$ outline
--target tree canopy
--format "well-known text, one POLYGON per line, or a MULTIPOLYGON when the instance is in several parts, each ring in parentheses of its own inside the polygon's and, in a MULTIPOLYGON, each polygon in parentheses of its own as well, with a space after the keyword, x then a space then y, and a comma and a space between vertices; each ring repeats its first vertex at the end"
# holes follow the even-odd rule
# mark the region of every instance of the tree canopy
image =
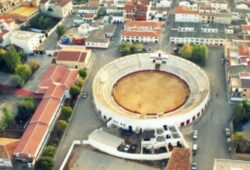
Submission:
POLYGON ((56 152, 56 147, 55 147, 51 145, 47 146, 46 146, 43 151, 42 156, 46 157, 50 157, 53 158, 55 156, 56 152))
POLYGON ((72 114, 73 110, 72 107, 68 106, 64 106, 62 109, 62 115, 66 118, 64 119, 69 119, 72 114))
POLYGON ((42 30, 46 30, 53 27, 54 23, 51 17, 49 17, 44 15, 40 15, 38 16, 33 19, 32 19, 30 23, 31 27, 42 30))
POLYGON ((66 128, 68 124, 67 121, 63 120, 59 120, 56 125, 56 126, 59 131, 59 132, 63 132, 66 128))
POLYGON ((59 25, 56 29, 57 35, 60 37, 66 33, 66 27, 63 25, 59 25))
POLYGON ((142 52, 142 51, 144 47, 145 46, 141 43, 135 43, 135 44, 123 42, 119 45, 119 50, 123 56, 126 55, 137 53, 142 52))
POLYGON ((27 64, 20 64, 18 65, 17 65, 15 69, 15 73, 21 77, 23 81, 27 81, 32 74, 32 71, 29 65, 27 64))
POLYGON ((15 118, 16 122, 25 123, 27 121, 31 114, 33 114, 35 110, 36 105, 34 99, 30 97, 28 98, 26 98, 22 100, 18 103, 18 112, 15 118))
POLYGON ((81 92, 81 88, 75 85, 74 85, 70 88, 69 92, 72 98, 75 99, 81 92))
POLYGON ((54 164, 53 159, 50 157, 41 157, 36 161, 35 166, 35 170, 53 170, 54 164))
POLYGON ((179 53, 180 56, 187 59, 192 61, 203 66, 205 66, 207 57, 208 57, 208 50, 207 46, 203 45, 199 45, 195 44, 195 45, 184 44, 180 50, 179 53))
POLYGON ((83 68, 78 71, 79 76, 83 78, 83 79, 86 78, 87 74, 87 72, 86 68, 83 68))
POLYGON ((12 73, 14 73, 15 69, 17 65, 21 64, 21 59, 20 54, 19 54, 14 46, 11 46, 6 53, 4 57, 4 60, 7 66, 8 70, 12 73))

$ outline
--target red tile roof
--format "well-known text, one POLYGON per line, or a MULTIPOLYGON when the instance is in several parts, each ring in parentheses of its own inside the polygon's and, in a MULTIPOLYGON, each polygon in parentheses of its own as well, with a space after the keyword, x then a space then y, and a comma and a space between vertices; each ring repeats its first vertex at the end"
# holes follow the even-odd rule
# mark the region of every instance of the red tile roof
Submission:
POLYGON ((80 62, 84 62, 87 54, 87 52, 83 51, 64 51, 62 50, 56 53, 55 54, 56 60, 59 61, 69 61, 80 62))
POLYGON ((137 27, 149 27, 158 28, 162 28, 164 23, 157 21, 128 21, 124 23, 124 26, 136 28, 137 27))
POLYGON ((10 23, 15 21, 11 18, 5 15, 1 15, 3 16, 0 16, 0 22, 2 20, 7 23, 10 23))
POLYGON ((174 148, 172 152, 172 154, 168 162, 168 164, 166 170, 190 170, 190 150, 185 148, 174 148))
POLYGON ((250 25, 241 25, 241 29, 247 31, 249 31, 250 29, 250 25))
POLYGON ((198 10, 194 10, 187 8, 189 7, 183 6, 178 6, 177 8, 176 6, 175 13, 178 14, 198 14, 199 13, 198 10))
POLYGON ((52 67, 51 65, 45 74, 44 74, 43 78, 39 84, 38 86, 39 90, 39 91, 44 93, 49 87, 53 86, 53 84, 58 83, 67 88, 69 88, 73 85, 76 78, 77 78, 78 72, 76 69, 69 69, 65 66, 59 65, 52 65, 52 67))
POLYGON ((48 129, 48 125, 47 125, 43 123, 30 123, 21 138, 19 143, 14 152, 14 155, 17 156, 21 157, 22 156, 32 158, 36 157, 37 154, 40 148, 39 146, 41 146, 47 133, 48 129))
POLYGON ((250 78, 250 72, 240 72, 239 74, 240 78, 250 78))
POLYGON ((239 45, 238 46, 238 51, 239 55, 249 55, 249 52, 247 44, 241 44, 239 45))
POLYGON ((43 99, 40 103, 35 112, 30 122, 31 123, 43 123, 49 126, 54 119, 57 113, 57 110, 60 105, 60 99, 50 98, 46 98, 48 99, 43 99))
POLYGON ((128 11, 132 11, 136 10, 136 4, 132 2, 126 2, 124 6, 124 10, 128 11))
POLYGON ((18 139, 6 138, 0 138, 0 159, 6 159, 11 160, 12 158, 12 157, 14 150, 16 147, 19 141, 18 139))
POLYGON ((121 36, 134 37, 158 37, 159 39, 161 32, 159 30, 153 31, 147 31, 131 30, 124 30, 121 32, 121 36))

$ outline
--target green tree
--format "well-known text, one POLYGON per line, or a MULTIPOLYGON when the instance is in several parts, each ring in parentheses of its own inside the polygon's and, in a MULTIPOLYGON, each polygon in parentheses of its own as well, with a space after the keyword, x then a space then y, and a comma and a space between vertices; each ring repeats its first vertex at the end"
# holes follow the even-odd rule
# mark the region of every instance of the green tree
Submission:
POLYGON ((73 110, 72 107, 68 106, 64 106, 62 109, 62 114, 66 119, 67 121, 69 119, 72 114, 73 110))
POLYGON ((54 162, 52 158, 50 157, 41 157, 36 161, 35 166, 35 170, 53 170, 54 164, 54 162))
POLYGON ((238 132, 240 131, 236 132, 231 136, 232 143, 233 142, 236 146, 238 144, 242 144, 243 138, 244 140, 244 136, 243 132, 238 132))
POLYGON ((62 133, 66 128, 68 124, 67 121, 63 120, 59 120, 56 125, 56 126, 60 133, 62 133))
POLYGON ((142 50, 144 47, 145 46, 141 43, 137 43, 133 44, 130 44, 129 48, 130 47, 131 54, 136 53, 142 52, 142 50))
POLYGON ((49 157, 54 158, 54 157, 56 153, 56 147, 55 147, 51 145, 47 146, 44 148, 42 156, 47 157, 49 157))
POLYGON ((13 116, 9 109, 8 110, 5 106, 3 109, 4 120, 5 124, 10 124, 13 120, 13 116))
POLYGON ((86 68, 82 68, 84 69, 80 69, 78 72, 79 76, 83 78, 83 79, 86 78, 87 74, 87 72, 86 68))
POLYGON ((84 82, 84 79, 82 77, 78 77, 76 81, 75 80, 75 85, 79 87, 82 87, 84 82))
POLYGON ((60 37, 65 34, 66 30, 65 26, 63 25, 59 25, 56 29, 57 35, 60 37))
POLYGON ((205 66, 207 57, 208 57, 208 51, 207 46, 203 45, 193 45, 192 56, 192 60, 197 63, 202 64, 200 65, 205 66))
POLYGON ((12 73, 14 73, 15 69, 18 64, 21 64, 20 55, 17 51, 14 46, 11 46, 8 50, 4 57, 4 60, 7 66, 8 70, 12 73))
POLYGON ((12 87, 20 88, 24 86, 24 81, 19 75, 15 75, 11 78, 11 82, 10 82, 12 87))
POLYGON ((126 55, 130 54, 131 53, 131 49, 130 45, 131 47, 130 43, 124 43, 124 42, 119 45, 119 50, 123 56, 126 55))
POLYGON ((26 122, 30 116, 30 115, 34 113, 36 105, 34 99, 30 97, 28 98, 26 98, 22 100, 18 103, 18 112, 15 118, 16 122, 26 122))
POLYGON ((75 85, 74 85, 70 88, 69 92, 72 98, 75 99, 81 92, 81 91, 80 87, 79 87, 75 85))
POLYGON ((29 65, 27 64, 20 64, 18 65, 17 65, 15 69, 15 73, 21 77, 24 81, 27 81, 32 74, 32 71, 29 65))
POLYGON ((18 54, 19 54, 21 63, 25 63, 27 60, 27 56, 23 51, 19 51, 18 54))
POLYGON ((192 58, 192 53, 193 49, 191 45, 187 44, 186 44, 184 45, 183 45, 179 52, 180 56, 187 59, 191 60, 192 58))

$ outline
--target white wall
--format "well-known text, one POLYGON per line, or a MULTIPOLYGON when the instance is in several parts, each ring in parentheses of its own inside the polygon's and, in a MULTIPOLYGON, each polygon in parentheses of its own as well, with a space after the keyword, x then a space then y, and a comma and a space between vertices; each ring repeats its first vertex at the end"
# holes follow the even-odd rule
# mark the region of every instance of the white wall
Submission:
POLYGON ((179 13, 175 14, 175 22, 199 22, 199 15, 197 14, 177 14, 179 13))

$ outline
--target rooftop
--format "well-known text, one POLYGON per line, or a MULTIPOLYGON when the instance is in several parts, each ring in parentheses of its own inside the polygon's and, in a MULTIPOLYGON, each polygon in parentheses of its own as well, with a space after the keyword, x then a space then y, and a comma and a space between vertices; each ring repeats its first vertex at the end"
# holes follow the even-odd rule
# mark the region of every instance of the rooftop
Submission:
POLYGON ((15 148, 19 141, 18 139, 4 138, 0 138, 0 159, 11 159, 13 152, 15 148))
POLYGON ((250 168, 250 161, 233 160, 221 159, 215 159, 214 165, 214 169, 212 170, 249 170, 250 168))
POLYGON ((177 8, 176 6, 175 13, 176 14, 197 14, 200 12, 198 10, 194 10, 187 8, 189 7, 183 6, 178 6, 177 8))
POLYGON ((128 21, 126 22, 125 22, 124 26, 127 27, 150 27, 157 28, 161 28, 163 27, 163 23, 162 22, 154 21, 128 21))
POLYGON ((91 32, 90 31, 88 38, 87 36, 86 42, 95 42, 106 43, 110 41, 108 37, 107 39, 105 36, 105 32, 101 30, 96 30, 91 32))
POLYGON ((185 148, 174 148, 172 152, 172 154, 168 162, 168 164, 166 170, 189 170, 190 168, 190 150, 185 148))
POLYGON ((160 37, 161 33, 161 32, 157 30, 155 31, 148 31, 132 30, 124 30, 120 32, 122 33, 121 34, 122 36, 133 37, 160 37))
POLYGON ((32 32, 28 31, 16 30, 14 31, 12 31, 12 38, 13 38, 21 40, 29 41, 33 39, 34 37, 43 36, 43 34, 39 33, 32 32))
POLYGON ((69 61, 80 62, 84 62, 87 55, 88 52, 89 54, 89 50, 85 50, 73 49, 61 49, 61 50, 55 53, 54 56, 55 57, 57 61, 69 61))

